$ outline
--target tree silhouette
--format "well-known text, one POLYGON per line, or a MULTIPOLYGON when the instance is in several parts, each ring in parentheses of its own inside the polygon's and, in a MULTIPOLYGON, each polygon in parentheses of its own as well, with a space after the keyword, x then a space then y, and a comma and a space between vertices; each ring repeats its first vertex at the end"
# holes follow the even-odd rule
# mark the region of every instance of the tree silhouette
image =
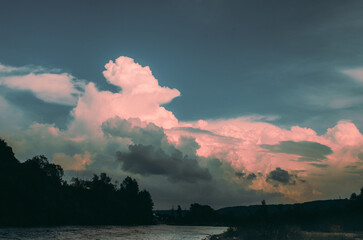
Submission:
POLYGON ((8 146, 5 141, 0 139, 0 226, 22 226, 45 225, 74 224, 153 224, 153 202, 150 195, 146 190, 140 191, 137 181, 127 176, 118 189, 113 183, 111 178, 105 173, 93 176, 92 180, 85 180, 77 178, 72 178, 70 185, 62 179, 64 173, 62 168, 58 165, 50 163, 46 157, 42 155, 33 157, 22 164, 16 159, 11 147, 8 146))

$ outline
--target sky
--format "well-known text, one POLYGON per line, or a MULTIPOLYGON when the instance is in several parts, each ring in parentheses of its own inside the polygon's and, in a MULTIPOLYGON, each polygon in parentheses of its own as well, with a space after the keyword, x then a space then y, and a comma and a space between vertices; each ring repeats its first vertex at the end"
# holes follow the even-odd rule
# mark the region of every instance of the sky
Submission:
POLYGON ((363 2, 358 0, 344 1, 327 0, 315 1, 278 0, 274 1, 170 0, 141 1, 111 0, 100 1, 92 0, 38 1, 2 0, 0 6, 0 137, 12 146, 17 158, 24 161, 36 155, 44 155, 52 162, 62 166, 68 179, 74 176, 88 179, 95 173, 105 172, 118 182, 128 175, 137 179, 141 188, 149 189, 157 209, 169 209, 177 204, 187 209, 191 203, 208 204, 215 208, 227 206, 258 204, 264 199, 268 203, 290 203, 326 199, 346 198, 363 187, 363 33, 363 2))

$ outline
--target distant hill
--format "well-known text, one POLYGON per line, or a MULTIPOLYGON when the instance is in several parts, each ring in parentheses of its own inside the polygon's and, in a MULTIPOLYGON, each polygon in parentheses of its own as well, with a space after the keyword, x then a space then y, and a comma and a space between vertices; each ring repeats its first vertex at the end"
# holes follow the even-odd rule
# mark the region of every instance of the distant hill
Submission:
MULTIPOLYGON (((291 210, 296 209, 311 210, 318 209, 321 211, 332 209, 332 208, 337 209, 344 209, 349 203, 349 199, 339 199, 337 200, 320 200, 302 203, 288 204, 280 204, 266 205, 268 212, 272 214, 280 213, 284 213, 291 210)), ((222 215, 228 215, 238 217, 247 217, 255 213, 261 209, 261 205, 251 205, 249 206, 235 206, 222 208, 216 211, 222 215)))
POLYGON ((272 228, 284 226, 297 226, 302 229, 317 231, 329 231, 332 229, 361 230, 363 225, 363 187, 359 195, 353 193, 350 199, 322 200, 291 204, 277 204, 267 205, 263 200, 260 205, 242 206, 227 207, 216 210, 207 205, 202 205, 195 203, 190 205, 190 210, 181 210, 180 206, 175 210, 157 210, 153 212, 158 224, 159 223, 181 225, 198 225, 221 226, 234 226, 246 228, 272 228))
MULTIPOLYGON (((316 209, 323 210, 327 210, 331 208, 342 209, 346 207, 349 203, 349 199, 338 199, 336 200, 320 200, 301 203, 289 204, 278 204, 266 205, 268 212, 272 214, 284 212, 294 209, 299 208, 307 210, 312 210, 316 209)), ((217 213, 221 215, 232 215, 236 217, 246 217, 257 212, 257 211, 261 209, 261 205, 250 205, 248 206, 238 206, 226 207, 216 210, 217 213)), ((169 215, 175 215, 177 210, 153 210, 154 214, 169 215)), ((183 215, 187 214, 190 210, 182 210, 183 215)))

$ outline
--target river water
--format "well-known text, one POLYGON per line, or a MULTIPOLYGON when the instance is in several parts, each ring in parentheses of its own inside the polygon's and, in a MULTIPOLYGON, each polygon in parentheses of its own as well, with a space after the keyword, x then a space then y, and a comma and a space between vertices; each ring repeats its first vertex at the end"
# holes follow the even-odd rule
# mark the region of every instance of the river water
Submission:
POLYGON ((211 235, 224 232, 227 228, 223 227, 187 226, 185 226, 153 225, 155 226, 137 226, 133 227, 117 226, 101 226, 97 227, 71 226, 47 228, 0 228, 0 240, 14 240, 18 239, 21 240, 48 240, 52 239, 57 240, 199 240, 204 239, 211 235))

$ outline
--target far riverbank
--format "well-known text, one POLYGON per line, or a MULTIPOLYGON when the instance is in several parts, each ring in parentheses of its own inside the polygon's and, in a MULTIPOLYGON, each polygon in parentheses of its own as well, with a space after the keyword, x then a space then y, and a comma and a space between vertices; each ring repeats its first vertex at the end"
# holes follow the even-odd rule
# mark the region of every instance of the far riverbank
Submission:
POLYGON ((274 240, 332 240, 363 240, 363 232, 352 232, 334 231, 334 229, 330 232, 307 231, 303 231, 296 227, 280 227, 282 228, 266 229, 247 229, 229 228, 226 232, 219 234, 213 235, 207 239, 210 240, 267 240, 265 239, 274 240))

